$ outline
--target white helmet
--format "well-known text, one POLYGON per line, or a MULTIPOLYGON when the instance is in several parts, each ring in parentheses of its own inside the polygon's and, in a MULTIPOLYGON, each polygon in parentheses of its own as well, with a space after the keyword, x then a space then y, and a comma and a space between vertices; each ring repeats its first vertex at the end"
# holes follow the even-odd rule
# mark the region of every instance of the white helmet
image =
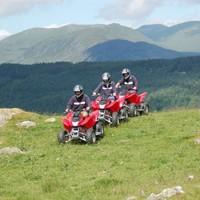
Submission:
POLYGON ((122 74, 125 79, 128 79, 130 76, 130 70, 128 68, 124 68, 122 71, 122 74))
POLYGON ((106 72, 102 74, 102 79, 104 83, 109 83, 111 80, 111 75, 107 72, 106 72))
POLYGON ((83 87, 82 85, 76 85, 73 90, 76 97, 79 98, 80 97, 84 94, 83 87))

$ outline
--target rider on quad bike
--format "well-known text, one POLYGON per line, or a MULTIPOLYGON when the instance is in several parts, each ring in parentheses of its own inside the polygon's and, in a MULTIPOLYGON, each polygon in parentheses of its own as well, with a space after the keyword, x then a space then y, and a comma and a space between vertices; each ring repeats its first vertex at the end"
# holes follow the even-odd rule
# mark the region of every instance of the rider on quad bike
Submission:
POLYGON ((106 72, 102 74, 102 81, 94 91, 93 96, 99 96, 95 99, 97 100, 92 101, 92 109, 95 110, 99 110, 99 119, 101 122, 110 124, 110 125, 115 127, 119 125, 120 120, 126 120, 128 119, 128 115, 127 110, 123 105, 124 105, 124 98, 120 98, 120 100, 116 94, 116 90, 114 82, 111 79, 111 75, 106 72))
POLYGON ((143 114, 148 114, 149 110, 149 103, 148 105, 145 101, 146 95, 147 97, 147 92, 144 92, 140 94, 138 94, 138 82, 134 75, 132 75, 129 69, 125 68, 122 71, 123 79, 122 79, 116 84, 116 88, 121 88, 119 87, 124 86, 119 94, 125 97, 125 105, 126 105, 128 109, 128 113, 130 117, 137 116, 143 114))
POLYGON ((79 111, 84 111, 82 110, 89 111, 90 109, 90 99, 85 93, 84 95, 84 90, 82 85, 76 85, 73 90, 74 92, 74 96, 71 97, 67 105, 67 107, 65 111, 66 111, 66 113, 70 111, 76 112, 79 111))
POLYGON ((133 91, 137 92, 138 88, 138 82, 135 76, 131 74, 131 72, 128 68, 124 68, 122 71, 122 74, 123 78, 116 84, 116 88, 120 88, 118 87, 122 86, 126 87, 123 89, 125 90, 124 93, 129 92, 135 92, 133 91))
POLYGON ((63 127, 64 125, 64 130, 60 132, 57 136, 59 144, 60 143, 65 143, 69 142, 73 140, 78 140, 83 141, 87 143, 95 143, 96 141, 96 137, 103 137, 104 133, 104 129, 102 123, 99 122, 98 117, 98 111, 92 111, 91 113, 90 104, 90 100, 88 96, 84 94, 83 87, 80 85, 76 85, 73 90, 75 95, 71 97, 68 103, 66 111, 66 116, 62 119, 63 127))
POLYGON ((106 72, 102 74, 102 82, 100 82, 96 89, 94 91, 92 95, 95 96, 99 95, 105 97, 105 96, 109 98, 115 98, 116 96, 116 91, 115 84, 112 80, 111 75, 107 72, 106 72))

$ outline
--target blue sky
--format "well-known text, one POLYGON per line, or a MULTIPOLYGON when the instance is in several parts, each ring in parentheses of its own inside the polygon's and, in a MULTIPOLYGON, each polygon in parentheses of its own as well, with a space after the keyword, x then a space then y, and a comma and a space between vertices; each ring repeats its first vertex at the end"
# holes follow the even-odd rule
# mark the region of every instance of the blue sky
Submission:
POLYGON ((11 34, 27 29, 35 27, 56 27, 61 25, 74 23, 77 24, 91 24, 102 23, 106 24, 111 23, 118 23, 135 28, 144 24, 163 23, 161 24, 171 25, 192 20, 200 20, 200 0, 0 0, 0 40, 2 35, 11 34))

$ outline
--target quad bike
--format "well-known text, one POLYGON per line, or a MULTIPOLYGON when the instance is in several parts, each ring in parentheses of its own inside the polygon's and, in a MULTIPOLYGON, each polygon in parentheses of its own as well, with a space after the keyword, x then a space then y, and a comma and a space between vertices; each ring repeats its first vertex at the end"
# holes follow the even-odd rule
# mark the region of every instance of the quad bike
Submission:
POLYGON ((92 108, 94 111, 98 111, 99 115, 98 118, 102 123, 106 123, 114 127, 117 127, 122 119, 126 121, 128 118, 128 111, 126 107, 124 105, 125 98, 124 97, 116 98, 111 96, 109 97, 104 96, 99 96, 93 101, 92 102, 92 108))
POLYGON ((84 111, 80 112, 75 112, 69 111, 66 115, 62 120, 64 128, 64 131, 60 132, 57 137, 58 137, 58 142, 61 143, 65 143, 76 140, 75 141, 80 140, 78 141, 83 141, 90 144, 96 143, 97 136, 98 137, 103 137, 104 135, 104 129, 103 125, 98 119, 98 111, 94 111, 88 114, 88 113, 84 111))
POLYGON ((128 109, 128 113, 130 117, 136 116, 144 114, 148 114, 149 112, 149 104, 145 102, 145 99, 148 93, 146 92, 142 92, 144 93, 139 94, 136 92, 127 92, 124 97, 125 99, 125 103, 128 109))

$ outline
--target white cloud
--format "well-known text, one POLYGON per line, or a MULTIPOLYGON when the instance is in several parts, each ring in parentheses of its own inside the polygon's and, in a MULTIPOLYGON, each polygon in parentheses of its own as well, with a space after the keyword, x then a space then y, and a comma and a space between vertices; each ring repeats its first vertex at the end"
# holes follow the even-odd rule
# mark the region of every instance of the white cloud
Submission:
POLYGON ((62 24, 51 24, 44 27, 45 28, 49 29, 54 28, 59 28, 64 26, 69 25, 69 23, 66 23, 62 24))
POLYGON ((9 36, 12 34, 10 33, 5 30, 0 30, 0 40, 4 39, 9 36))
POLYGON ((156 4, 157 7, 161 2, 160 0, 116 0, 118 1, 104 8, 101 12, 101 16, 108 20, 119 19, 128 19, 133 18, 131 19, 145 18, 146 15, 149 15, 154 9, 156 4))
POLYGON ((117 19, 122 20, 122 19, 127 20, 139 20, 148 18, 148 17, 155 9, 164 4, 175 3, 180 4, 195 5, 200 4, 200 0, 112 0, 113 3, 103 8, 100 12, 99 16, 107 20, 113 20, 117 19))
POLYGON ((25 12, 31 9, 35 6, 39 5, 54 4, 62 3, 65 0, 0 0, 0 16, 8 16, 17 14, 25 12))
POLYGON ((176 1, 183 2, 190 4, 200 4, 200 0, 178 0, 176 1))

